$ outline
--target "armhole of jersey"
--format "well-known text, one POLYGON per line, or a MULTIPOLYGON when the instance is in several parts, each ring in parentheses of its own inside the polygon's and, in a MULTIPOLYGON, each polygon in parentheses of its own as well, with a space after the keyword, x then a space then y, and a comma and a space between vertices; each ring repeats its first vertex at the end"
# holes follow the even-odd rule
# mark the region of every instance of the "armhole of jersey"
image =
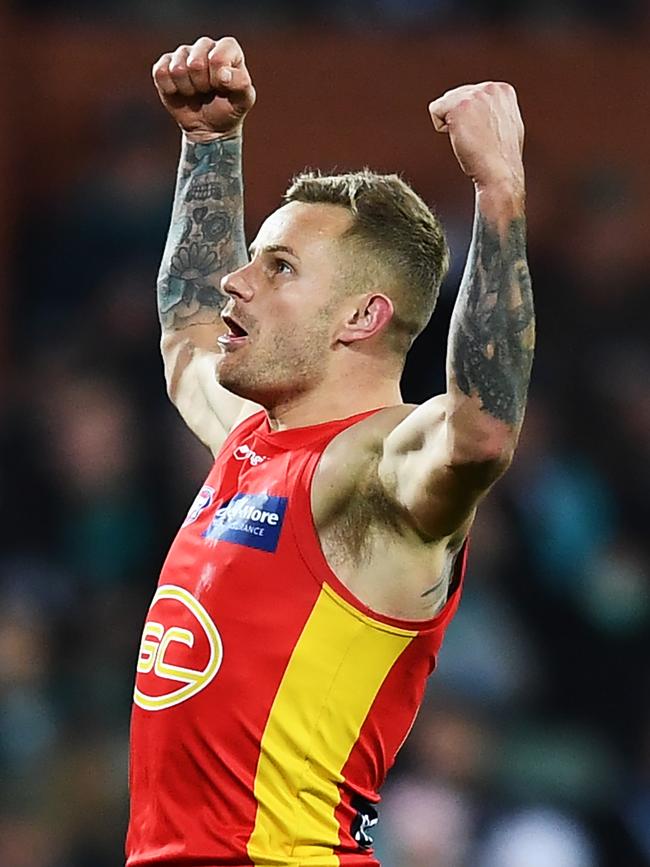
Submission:
POLYGON ((362 618, 367 622, 372 620, 377 628, 415 631, 422 634, 444 633, 458 607, 462 593, 468 553, 469 535, 463 542, 456 557, 449 589, 449 596, 443 607, 434 617, 424 620, 411 620, 392 617, 373 610, 344 585, 330 567, 322 550, 311 507, 311 490, 314 478, 322 453, 312 454, 302 467, 296 484, 297 501, 299 512, 305 519, 301 526, 292 525, 297 546, 310 573, 321 586, 326 585, 362 618))
POLYGON ((435 627, 444 631, 455 614, 458 608, 462 594, 467 564, 470 539, 469 534, 463 542, 456 556, 449 588, 447 601, 435 619, 439 621, 435 627))

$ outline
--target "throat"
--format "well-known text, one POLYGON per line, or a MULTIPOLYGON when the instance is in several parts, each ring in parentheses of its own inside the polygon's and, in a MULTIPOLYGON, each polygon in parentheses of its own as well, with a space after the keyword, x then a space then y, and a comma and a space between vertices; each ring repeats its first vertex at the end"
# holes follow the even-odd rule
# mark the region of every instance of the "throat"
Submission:
POLYGON ((403 405, 398 381, 391 383, 387 386, 358 390, 356 384, 350 385, 350 378, 340 378, 333 387, 329 385, 291 396, 271 406, 265 406, 271 431, 279 431, 336 421, 384 407, 403 405))

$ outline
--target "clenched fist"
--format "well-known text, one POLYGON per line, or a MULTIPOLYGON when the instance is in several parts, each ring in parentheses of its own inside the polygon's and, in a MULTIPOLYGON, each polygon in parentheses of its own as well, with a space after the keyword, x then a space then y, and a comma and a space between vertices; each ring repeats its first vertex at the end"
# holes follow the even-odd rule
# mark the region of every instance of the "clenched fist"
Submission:
POLYGON ((163 54, 152 68, 153 79, 163 104, 191 141, 204 142, 236 134, 240 131, 245 116, 254 104, 256 96, 241 47, 233 37, 226 37, 216 40, 202 36, 192 45, 181 45, 172 53, 163 54))
POLYGON ((429 110, 436 132, 448 133, 455 154, 463 170, 475 183, 479 189, 503 183, 512 184, 515 191, 523 190, 524 176, 522 157, 524 129, 515 91, 511 85, 501 82, 485 82, 474 85, 465 85, 447 92, 429 105, 429 110))

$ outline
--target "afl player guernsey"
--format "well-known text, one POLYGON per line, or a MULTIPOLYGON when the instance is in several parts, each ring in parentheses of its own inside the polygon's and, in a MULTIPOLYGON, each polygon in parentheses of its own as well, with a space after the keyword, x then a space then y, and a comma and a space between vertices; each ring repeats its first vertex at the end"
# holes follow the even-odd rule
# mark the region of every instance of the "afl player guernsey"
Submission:
POLYGON ((374 613, 353 596, 334 575, 323 556, 311 515, 310 491, 313 475, 325 447, 338 433, 372 413, 298 429, 271 433, 265 413, 258 413, 238 426, 227 439, 170 549, 145 624, 137 667, 132 724, 130 775, 131 815, 127 843, 128 866, 157 865, 204 867, 243 867, 247 865, 327 867, 377 867, 371 848, 378 790, 414 720, 446 629, 459 603, 466 553, 459 556, 449 599, 441 613, 431 621, 408 622, 374 613))

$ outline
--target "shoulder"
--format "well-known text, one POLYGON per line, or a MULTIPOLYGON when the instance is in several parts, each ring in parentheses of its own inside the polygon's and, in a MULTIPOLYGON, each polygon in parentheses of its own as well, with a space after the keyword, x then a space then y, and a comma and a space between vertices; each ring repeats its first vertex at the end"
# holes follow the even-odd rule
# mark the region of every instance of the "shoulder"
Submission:
POLYGON ((324 450, 314 477, 312 492, 312 506, 317 524, 340 509, 360 487, 365 487, 371 477, 376 475, 378 463, 383 453, 385 442, 394 430, 417 408, 417 404, 402 404, 383 408, 336 435, 324 450))
MULTIPOLYGON (((402 430, 407 431, 409 427, 408 419, 420 406, 416 404, 400 404, 381 409, 338 434, 329 444, 323 456, 324 459, 336 459, 347 454, 353 455, 360 466, 375 455, 382 453, 387 440, 396 438, 402 430)), ((437 413, 440 419, 444 419, 446 407, 446 395, 442 394, 427 400, 427 406, 432 416, 437 413)))
POLYGON ((342 431, 326 447, 321 462, 321 467, 326 468, 331 464, 332 468, 344 458, 349 456, 353 461, 355 466, 361 467, 374 456, 381 453, 385 441, 395 428, 402 422, 418 407, 414 404, 402 404, 383 408, 342 431))
MULTIPOLYGON (((395 465, 418 466, 421 453, 435 451, 435 444, 430 433, 423 433, 417 419, 423 407, 415 404, 402 404, 382 409, 338 434, 324 450, 314 476, 311 493, 312 510, 316 525, 321 528, 340 518, 350 510, 376 510, 393 525, 401 527, 403 531, 414 531, 421 540, 430 541, 434 537, 423 530, 408 506, 399 495, 401 479, 394 479, 386 468, 395 465), (399 460, 391 460, 391 456, 399 456, 399 460)), ((447 396, 443 394, 427 400, 427 431, 439 430, 444 423, 447 411, 447 396)), ((449 547, 457 548, 465 537, 474 518, 475 508, 465 509, 462 516, 444 536, 449 547)), ((432 499, 429 484, 425 492, 427 501, 446 496, 442 487, 432 499)), ((417 470, 415 478, 422 479, 425 475, 417 470)))

